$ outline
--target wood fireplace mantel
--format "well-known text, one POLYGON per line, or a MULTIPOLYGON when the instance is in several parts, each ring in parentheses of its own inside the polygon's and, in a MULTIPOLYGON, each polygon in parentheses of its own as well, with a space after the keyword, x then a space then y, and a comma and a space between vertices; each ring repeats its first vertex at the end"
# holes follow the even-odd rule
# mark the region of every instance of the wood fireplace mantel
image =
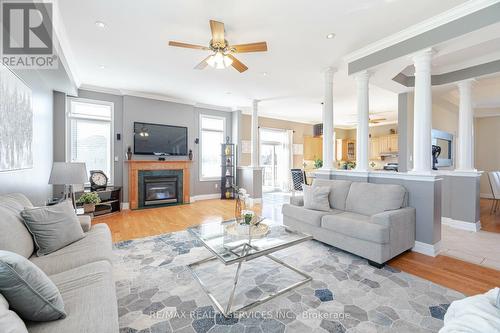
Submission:
POLYGON ((139 171, 158 170, 183 170, 183 203, 190 203, 190 168, 193 161, 185 160, 169 160, 165 161, 145 160, 127 160, 129 175, 129 199, 130 209, 135 209, 139 208, 138 197, 138 185, 139 179, 138 177, 139 171))

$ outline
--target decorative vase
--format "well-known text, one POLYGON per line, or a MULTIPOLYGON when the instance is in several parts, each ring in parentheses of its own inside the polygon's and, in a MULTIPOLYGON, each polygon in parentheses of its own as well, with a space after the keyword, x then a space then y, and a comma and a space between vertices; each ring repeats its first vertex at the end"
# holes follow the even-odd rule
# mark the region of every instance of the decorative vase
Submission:
POLYGON ((95 210, 95 204, 83 204, 84 213, 93 213, 95 210))
POLYGON ((231 149, 229 145, 226 145, 225 150, 225 155, 227 156, 231 155, 231 149))
POLYGON ((128 147, 126 155, 127 156, 127 160, 131 160, 132 158, 132 152, 131 147, 128 147))
POLYGON ((193 159, 193 152, 190 148, 188 156, 190 161, 191 160, 193 159))
POLYGON ((235 216, 236 218, 240 218, 243 210, 245 210, 245 203, 243 199, 242 201, 242 194, 238 192, 236 196, 235 211, 235 216))
POLYGON ((226 195, 226 199, 230 199, 231 197, 231 193, 229 189, 227 191, 226 189, 225 197, 226 195))

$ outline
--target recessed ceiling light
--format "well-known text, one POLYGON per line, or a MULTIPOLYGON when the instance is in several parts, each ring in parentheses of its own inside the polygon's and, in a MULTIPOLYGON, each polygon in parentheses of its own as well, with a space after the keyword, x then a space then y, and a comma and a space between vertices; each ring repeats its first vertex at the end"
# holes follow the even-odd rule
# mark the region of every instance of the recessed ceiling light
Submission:
POLYGON ((334 33, 330 33, 326 35, 326 38, 328 39, 332 39, 336 36, 335 35, 334 33))
POLYGON ((99 67, 100 69, 104 69, 107 68, 103 65, 100 65, 99 67))
POLYGON ((106 28, 106 24, 104 22, 100 21, 96 21, 95 24, 97 27, 102 29, 106 28))
POLYGON ((265 77, 269 75, 268 74, 267 72, 263 72, 262 75, 263 76, 265 77))

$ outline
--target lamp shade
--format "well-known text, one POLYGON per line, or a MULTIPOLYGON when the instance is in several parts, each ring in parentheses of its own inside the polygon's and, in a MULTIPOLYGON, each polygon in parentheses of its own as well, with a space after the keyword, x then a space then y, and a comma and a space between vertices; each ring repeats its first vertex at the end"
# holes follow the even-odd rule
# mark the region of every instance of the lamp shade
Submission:
POLYGON ((58 185, 62 185, 85 184, 88 180, 88 176, 85 163, 54 162, 53 165, 49 180, 49 184, 58 185))

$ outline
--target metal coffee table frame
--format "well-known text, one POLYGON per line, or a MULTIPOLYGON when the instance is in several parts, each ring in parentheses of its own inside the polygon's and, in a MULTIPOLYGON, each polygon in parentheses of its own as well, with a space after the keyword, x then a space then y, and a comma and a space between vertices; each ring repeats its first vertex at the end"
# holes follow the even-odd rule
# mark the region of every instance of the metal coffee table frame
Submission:
MULTIPOLYGON (((312 277, 306 273, 286 263, 270 254, 306 241, 312 239, 312 236, 284 244, 261 251, 249 243, 242 244, 237 248, 242 248, 240 256, 241 258, 228 263, 221 261, 217 254, 201 260, 192 263, 187 265, 193 276, 198 282, 204 291, 224 317, 228 317, 235 312, 242 312, 266 302, 274 298, 300 286, 312 280, 312 277), (236 309, 232 310, 235 292, 238 284, 239 277, 243 263, 264 256, 304 277, 304 279, 291 285, 272 293, 267 296, 236 309), (210 291, 206 285, 195 271, 195 267, 214 260, 218 260, 227 265, 239 263, 233 281, 233 287, 230 293, 228 303, 225 309, 210 291), (252 254, 248 254, 251 249, 258 251, 252 254)), ((202 242, 209 251, 213 252, 213 250, 203 242, 202 242)), ((236 248, 229 251, 233 252, 236 248)))

